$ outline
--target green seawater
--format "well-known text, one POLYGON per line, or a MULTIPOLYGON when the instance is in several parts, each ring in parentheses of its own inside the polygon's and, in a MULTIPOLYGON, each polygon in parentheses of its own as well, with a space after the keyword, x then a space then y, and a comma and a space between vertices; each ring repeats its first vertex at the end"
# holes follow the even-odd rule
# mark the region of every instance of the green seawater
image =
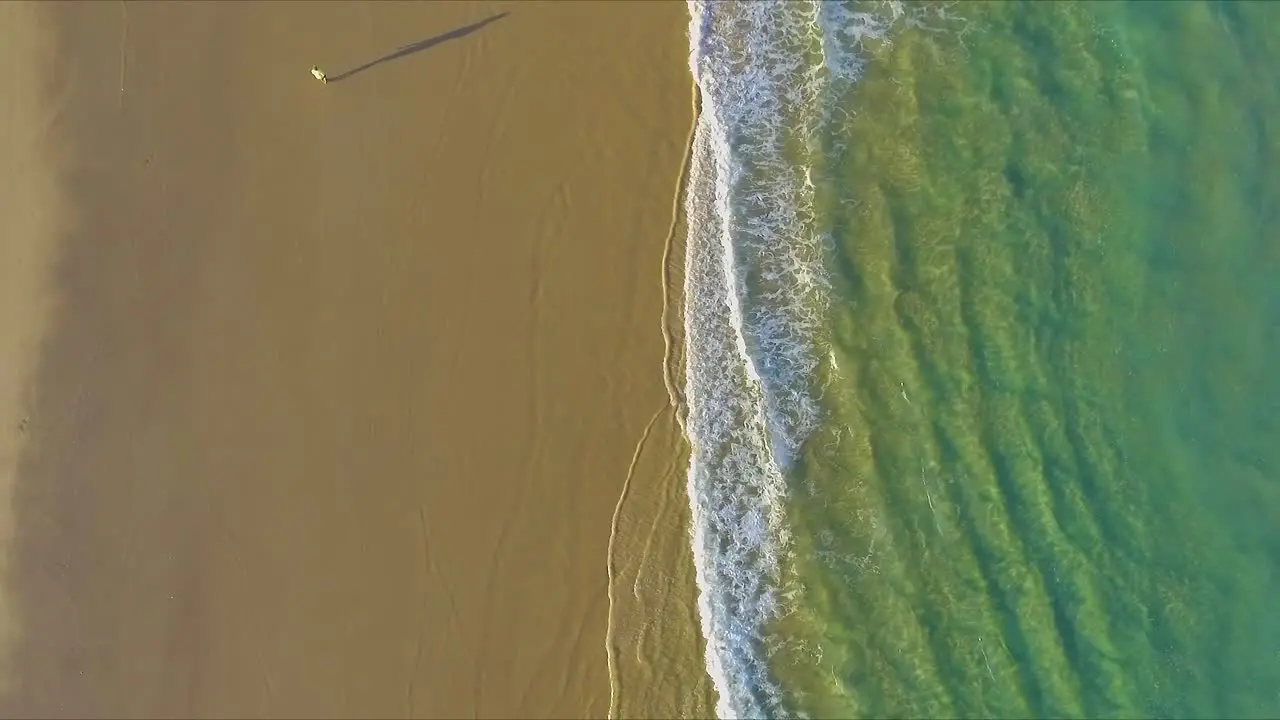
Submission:
POLYGON ((794 483, 795 564, 802 594, 778 631, 791 641, 770 660, 795 710, 816 717, 1277 717, 1280 707, 1280 3, 1043 2, 955 3, 939 29, 908 28, 866 51, 871 61, 851 100, 849 120, 827 139, 819 218, 833 236, 830 354, 822 371, 828 424, 812 437, 794 483))

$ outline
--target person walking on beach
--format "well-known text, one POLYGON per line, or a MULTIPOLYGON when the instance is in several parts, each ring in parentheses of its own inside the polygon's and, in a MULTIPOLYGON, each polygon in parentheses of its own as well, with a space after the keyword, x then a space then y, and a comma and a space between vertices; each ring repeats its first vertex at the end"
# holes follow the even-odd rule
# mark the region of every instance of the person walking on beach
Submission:
POLYGON ((323 83, 327 84, 328 80, 326 74, 317 66, 313 66, 311 73, 315 78, 319 80, 323 83))

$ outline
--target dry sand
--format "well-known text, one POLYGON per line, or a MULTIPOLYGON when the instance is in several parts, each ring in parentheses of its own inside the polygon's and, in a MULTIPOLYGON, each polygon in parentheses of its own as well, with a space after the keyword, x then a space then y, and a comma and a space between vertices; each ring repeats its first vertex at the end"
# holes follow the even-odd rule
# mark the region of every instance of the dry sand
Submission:
MULTIPOLYGON (((10 71, 0 74, 0 95, 5 109, 0 115, 0 200, 0 549, 9 547, 14 533, 12 500, 19 460, 29 431, 30 390, 44 333, 52 316, 51 272, 56 256, 56 238, 65 227, 59 220, 67 210, 49 156, 56 150, 47 141, 45 129, 52 114, 42 86, 42 77, 33 70, 49 63, 53 52, 50 34, 38 23, 34 6, 15 3, 0 4, 0 59, 10 71)), ((0 584, 0 694, 8 688, 12 675, 4 649, 14 645, 17 628, 12 596, 0 584)), ((11 564, 8 554, 0 551, 0 577, 6 577, 11 564)))
POLYGON ((12 681, 0 704, 4 716, 601 716, 607 711, 605 550, 614 506, 643 428, 663 406, 660 265, 690 113, 682 3, 97 3, 4 7, 7 125, 3 265, 2 481, 18 477, 0 529, 10 536, 4 591, 12 681), (322 86, 307 73, 314 63, 336 76, 396 49, 506 11, 510 14, 484 27, 322 86), (19 138, 41 139, 60 170, 60 187, 43 177, 19 138), (14 256, 36 271, 56 252, 56 275, 10 273, 14 256), (54 29, 58 52, 41 55, 40 27, 54 29))

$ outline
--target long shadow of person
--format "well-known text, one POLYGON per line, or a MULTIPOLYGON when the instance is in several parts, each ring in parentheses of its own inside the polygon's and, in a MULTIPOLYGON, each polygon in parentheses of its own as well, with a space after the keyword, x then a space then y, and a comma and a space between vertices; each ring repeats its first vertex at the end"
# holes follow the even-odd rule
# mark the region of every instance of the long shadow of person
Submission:
POLYGON ((502 12, 470 25, 460 27, 442 34, 404 46, 386 55, 354 68, 327 78, 327 82, 331 83, 343 80, 378 65, 428 49, 439 44, 466 36, 479 30, 489 24, 507 16, 510 12, 502 12))

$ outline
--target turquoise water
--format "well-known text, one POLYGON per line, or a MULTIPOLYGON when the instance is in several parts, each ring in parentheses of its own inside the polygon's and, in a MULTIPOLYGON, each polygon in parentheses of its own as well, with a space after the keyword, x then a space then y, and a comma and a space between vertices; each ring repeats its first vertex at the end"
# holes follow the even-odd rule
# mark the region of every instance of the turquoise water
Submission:
MULTIPOLYGON (((722 201, 697 204, 698 150, 690 192, 689 343, 693 503, 709 667, 721 696, 720 715, 805 715, 817 717, 1274 717, 1280 715, 1280 291, 1280 3, 968 2, 942 5, 851 4, 879 18, 885 33, 832 34, 830 8, 792 3, 769 12, 795 14, 794 33, 770 16, 774 55, 748 52, 713 69, 758 78, 777 69, 761 60, 793 53, 792 79, 817 66, 833 78, 814 93, 788 97, 784 82, 768 112, 783 120, 774 158, 750 137, 759 114, 724 121, 722 156, 739 158, 738 174, 704 142, 703 175, 719 173, 722 201), (780 220, 768 212, 784 196, 793 211, 780 220), (778 244, 758 228, 774 221, 778 244)), ((763 41, 743 35, 759 17, 726 21, 695 5, 703 41, 719 32, 722 54, 763 41)), ((705 106, 729 118, 733 97, 717 98, 709 62, 700 77, 705 106)))

